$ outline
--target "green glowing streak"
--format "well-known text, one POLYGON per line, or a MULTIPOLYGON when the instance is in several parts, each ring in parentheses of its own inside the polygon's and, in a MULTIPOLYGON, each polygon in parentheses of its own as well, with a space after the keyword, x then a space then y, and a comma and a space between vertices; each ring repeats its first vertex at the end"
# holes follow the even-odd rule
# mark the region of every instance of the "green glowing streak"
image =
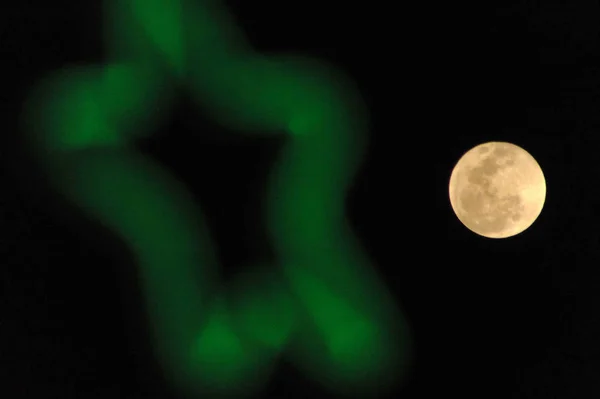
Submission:
POLYGON ((170 67, 178 74, 182 74, 184 69, 185 61, 185 54, 182 27, 183 10, 180 8, 181 4, 176 1, 154 0, 134 0, 132 6, 134 17, 138 20, 148 36, 149 40, 153 43, 154 47, 161 49, 163 57, 166 59, 170 67))
POLYGON ((49 175, 68 200, 112 230, 130 246, 137 258, 157 353, 172 383, 187 391, 205 390, 233 394, 249 393, 265 382, 274 359, 287 349, 294 363, 308 374, 337 392, 361 392, 392 381, 409 358, 409 330, 345 220, 344 195, 361 160, 367 125, 365 107, 351 81, 328 64, 300 57, 264 57, 256 55, 238 32, 233 21, 216 1, 158 0, 108 0, 106 4, 106 40, 110 62, 104 66, 76 66, 48 76, 32 94, 23 113, 33 148, 47 167, 49 175), (221 123, 250 133, 286 131, 291 135, 270 178, 267 205, 268 227, 282 269, 242 277, 231 292, 219 287, 215 255, 200 212, 182 183, 130 148, 131 141, 148 134, 168 111, 176 88, 187 87, 195 100, 221 123))

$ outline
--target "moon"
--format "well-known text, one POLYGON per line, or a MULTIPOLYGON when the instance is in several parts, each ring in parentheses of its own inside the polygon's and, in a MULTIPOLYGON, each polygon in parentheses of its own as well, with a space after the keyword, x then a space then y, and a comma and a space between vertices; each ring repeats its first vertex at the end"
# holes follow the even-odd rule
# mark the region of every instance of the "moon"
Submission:
POLYGON ((540 215, 544 205, 546 194, 546 184, 544 175, 539 164, 529 153, 519 146, 505 142, 488 142, 474 147, 461 157, 452 171, 449 184, 449 195, 452 208, 460 222, 474 233, 489 238, 507 238, 521 233, 530 227, 540 215))

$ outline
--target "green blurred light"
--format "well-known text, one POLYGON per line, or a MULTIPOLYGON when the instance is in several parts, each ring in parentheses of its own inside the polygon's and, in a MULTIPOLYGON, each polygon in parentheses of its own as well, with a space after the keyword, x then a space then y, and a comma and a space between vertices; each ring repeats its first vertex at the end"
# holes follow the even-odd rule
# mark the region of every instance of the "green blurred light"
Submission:
POLYGON ((22 115, 32 148, 65 198, 110 229, 132 248, 138 263, 155 346, 166 375, 181 389, 196 392, 207 391, 240 395, 256 391, 266 381, 274 362, 282 353, 313 378, 337 393, 363 392, 395 384, 410 359, 411 338, 407 324, 384 284, 379 280, 345 217, 344 196, 361 161, 368 123, 364 105, 350 79, 326 63, 301 57, 267 57, 254 53, 227 12, 217 1, 159 0, 108 0, 105 4, 105 35, 109 57, 106 65, 76 66, 52 73, 33 90, 22 115), (290 136, 271 175, 266 204, 269 230, 280 267, 267 272, 260 270, 237 281, 232 291, 223 289, 217 277, 217 261, 201 212, 182 183, 133 149, 132 141, 150 134, 170 109, 175 94, 181 87, 190 91, 193 98, 219 122, 249 134, 277 133, 285 129, 290 136))

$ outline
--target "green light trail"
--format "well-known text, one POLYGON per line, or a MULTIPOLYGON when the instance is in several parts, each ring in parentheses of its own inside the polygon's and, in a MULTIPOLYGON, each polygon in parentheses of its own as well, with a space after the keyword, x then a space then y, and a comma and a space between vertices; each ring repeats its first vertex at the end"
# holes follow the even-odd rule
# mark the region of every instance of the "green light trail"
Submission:
POLYGON ((277 360, 284 355, 301 370, 337 394, 358 395, 393 387, 407 374, 412 345, 408 322, 373 268, 345 217, 344 198, 361 160, 367 136, 367 111, 351 79, 329 64, 302 56, 263 56, 252 49, 220 2, 204 0, 111 0, 105 2, 105 38, 110 61, 104 65, 75 65, 50 73, 33 89, 25 108, 23 120, 30 142, 52 181, 68 201, 110 229, 130 246, 136 257, 151 323, 150 329, 165 375, 181 392, 247 396, 264 386, 277 360), (134 149, 132 142, 153 132, 151 128, 169 115, 175 96, 186 89, 197 104, 220 123, 250 135, 287 131, 288 141, 270 175, 266 206, 269 231, 279 262, 268 272, 259 269, 227 287, 218 280, 218 264, 202 213, 186 190, 185 184, 134 149))

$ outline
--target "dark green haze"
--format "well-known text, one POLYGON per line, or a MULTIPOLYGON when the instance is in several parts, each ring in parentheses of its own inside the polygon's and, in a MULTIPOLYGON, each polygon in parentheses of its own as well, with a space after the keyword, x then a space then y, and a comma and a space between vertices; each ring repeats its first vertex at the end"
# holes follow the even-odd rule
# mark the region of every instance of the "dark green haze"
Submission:
POLYGON ((118 235, 130 247, 135 256, 151 322, 149 329, 165 375, 173 387, 183 392, 241 395, 254 393, 266 383, 277 360, 283 357, 336 394, 360 395, 390 388, 402 380, 410 363, 412 344, 408 324, 349 227, 344 208, 345 194, 361 160, 366 137, 366 108, 349 78, 329 64, 297 55, 267 57, 254 52, 219 1, 197 0, 111 0, 105 2, 105 39, 110 61, 104 65, 72 65, 44 76, 31 92, 23 114, 29 142, 53 182, 66 199, 118 235), (202 211, 192 200, 183 183, 133 148, 132 142, 147 135, 170 112, 174 97, 186 89, 196 103, 223 125, 249 135, 286 131, 290 137, 269 177, 266 206, 269 232, 280 266, 258 267, 228 287, 217 280, 218 266, 209 232, 205 230, 202 211))

